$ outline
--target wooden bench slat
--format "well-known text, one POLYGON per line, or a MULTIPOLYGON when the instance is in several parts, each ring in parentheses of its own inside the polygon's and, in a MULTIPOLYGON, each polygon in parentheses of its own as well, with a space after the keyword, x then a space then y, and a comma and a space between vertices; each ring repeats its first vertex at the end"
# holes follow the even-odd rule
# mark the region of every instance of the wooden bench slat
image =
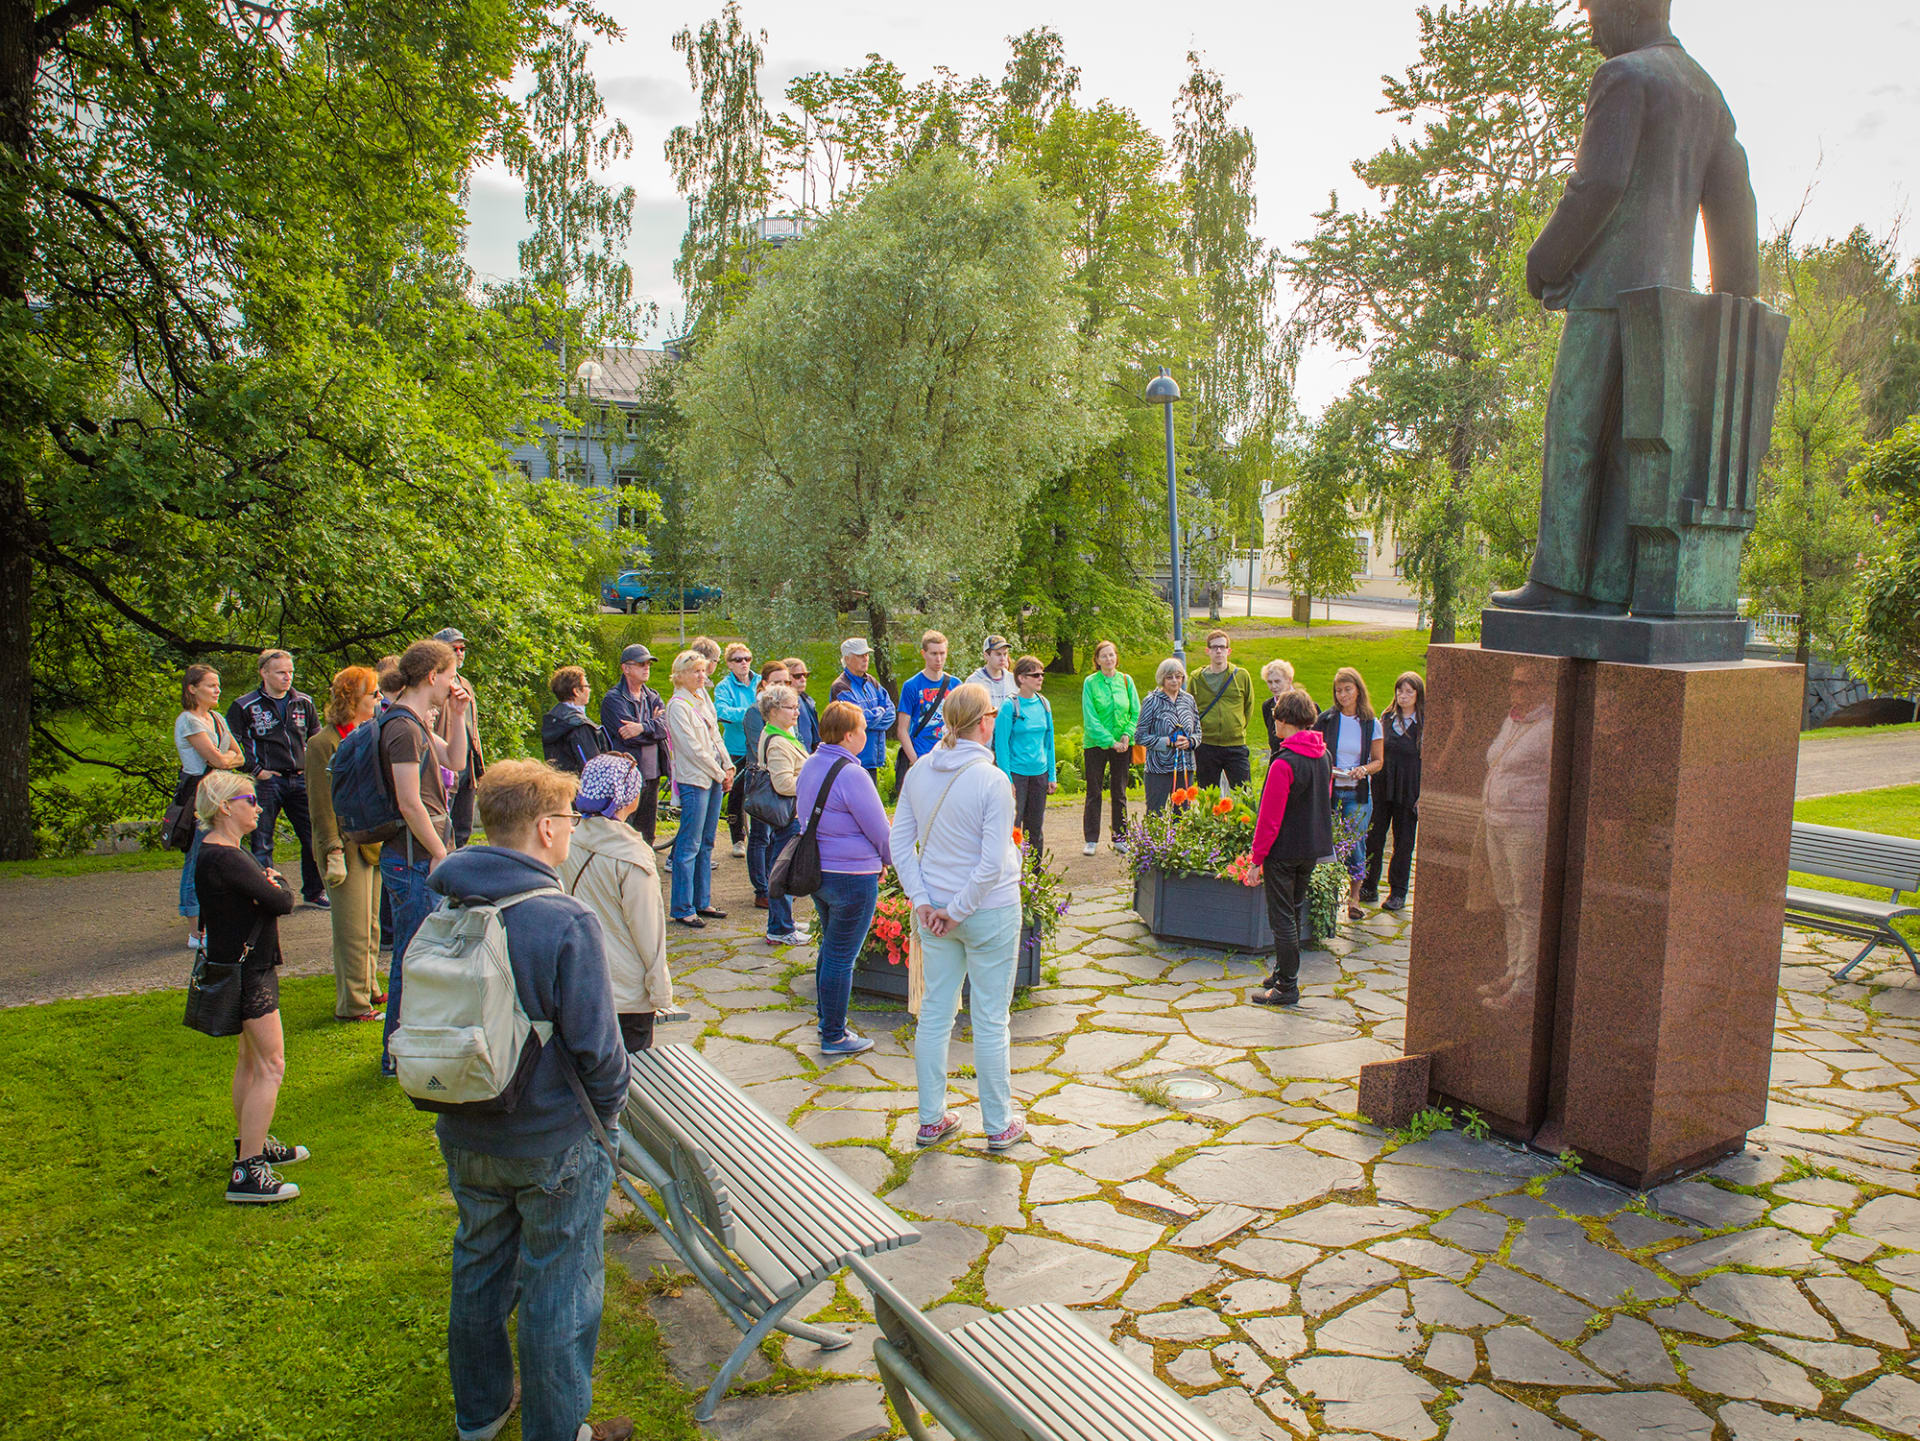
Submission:
POLYGON ((736 1088, 703 1064, 694 1069, 676 1063, 675 1076, 684 1086, 687 1098, 675 1101, 687 1129, 703 1134, 738 1177, 730 1189, 737 1199, 747 1198, 776 1221, 794 1240, 820 1258, 840 1256, 851 1239, 859 1241, 869 1254, 898 1245, 901 1231, 913 1229, 889 1208, 869 1195, 821 1153, 808 1146, 736 1088))
MULTIPOLYGON (((735 1215, 735 1251, 761 1279, 779 1291, 802 1279, 824 1279, 829 1263, 812 1236, 794 1234, 794 1228, 780 1207, 770 1205, 748 1185, 728 1185, 729 1200, 735 1215)), ((711 1150, 717 1150, 710 1131, 696 1132, 686 1125, 688 1113, 650 1077, 647 1083, 649 1098, 711 1150)), ((724 1154, 714 1156, 727 1176, 739 1175, 739 1164, 724 1154)))
POLYGON ((1076 1441, 1224 1441, 1217 1432, 1184 1402, 1061 1307, 1043 1303, 973 1321, 949 1334, 963 1354, 978 1363, 1037 1417, 1076 1441))

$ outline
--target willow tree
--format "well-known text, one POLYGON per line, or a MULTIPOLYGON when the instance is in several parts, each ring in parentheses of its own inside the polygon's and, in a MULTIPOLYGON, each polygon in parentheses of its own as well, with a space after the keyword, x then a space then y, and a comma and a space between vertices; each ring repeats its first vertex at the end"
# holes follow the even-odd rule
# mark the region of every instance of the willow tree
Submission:
POLYGON ((1091 402, 1099 355, 1079 343, 1064 281, 1065 220, 1032 179, 1009 170, 984 177, 960 154, 936 149, 781 253, 687 369, 680 394, 683 426, 675 461, 692 484, 736 614, 751 630, 778 635, 830 633, 846 617, 872 640, 884 667, 905 614, 975 635, 990 622, 1013 558, 1009 535, 1038 482, 1072 465, 1102 434, 1105 413, 1091 402))

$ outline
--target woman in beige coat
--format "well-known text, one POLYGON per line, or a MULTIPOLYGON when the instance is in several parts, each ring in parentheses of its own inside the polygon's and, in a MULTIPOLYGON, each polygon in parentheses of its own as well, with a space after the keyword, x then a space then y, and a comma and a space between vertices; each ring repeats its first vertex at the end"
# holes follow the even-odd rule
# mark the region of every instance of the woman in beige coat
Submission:
POLYGON ((656 1019, 676 1017, 666 953, 664 911, 652 847, 627 823, 639 804, 645 781, 633 759, 621 751, 594 756, 584 767, 575 807, 583 814, 560 872, 566 890, 591 907, 600 919, 613 996, 623 1041, 630 1052, 651 1048, 656 1019))

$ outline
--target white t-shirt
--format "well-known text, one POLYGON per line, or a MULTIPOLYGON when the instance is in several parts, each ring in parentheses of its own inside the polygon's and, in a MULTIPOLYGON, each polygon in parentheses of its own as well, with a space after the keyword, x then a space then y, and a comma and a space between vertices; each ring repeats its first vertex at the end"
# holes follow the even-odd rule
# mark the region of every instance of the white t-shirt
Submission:
POLYGON ((1357 717, 1342 714, 1339 718, 1338 732, 1335 750, 1335 767, 1344 770, 1351 770, 1363 763, 1362 751, 1363 733, 1361 723, 1357 717))
POLYGON ((216 751, 227 749, 231 744, 231 739, 224 722, 217 713, 205 718, 183 710, 177 718, 173 737, 183 772, 189 775, 204 775, 209 768, 208 762, 191 743, 190 737, 196 733, 208 735, 216 751))

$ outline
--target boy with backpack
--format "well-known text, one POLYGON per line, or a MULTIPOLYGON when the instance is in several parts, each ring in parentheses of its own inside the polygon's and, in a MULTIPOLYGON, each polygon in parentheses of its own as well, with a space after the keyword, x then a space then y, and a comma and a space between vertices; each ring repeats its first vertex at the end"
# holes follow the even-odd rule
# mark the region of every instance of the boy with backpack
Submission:
POLYGON ((458 1435, 465 1441, 492 1441, 517 1405, 508 1321, 517 1301, 521 1421, 525 1441, 625 1441, 634 1431, 627 1417, 591 1422, 592 1370, 602 1309, 604 1214, 614 1175, 609 1153, 628 1086, 628 1061, 619 1030, 599 922, 589 907, 563 892, 559 878, 576 824, 576 779, 539 762, 512 760, 491 765, 475 789, 478 810, 489 844, 466 847, 435 867, 428 885, 448 903, 416 935, 416 981, 393 1041, 402 1087, 425 1109, 440 1110, 436 1130, 459 1215, 452 1264, 448 1351, 458 1435))

